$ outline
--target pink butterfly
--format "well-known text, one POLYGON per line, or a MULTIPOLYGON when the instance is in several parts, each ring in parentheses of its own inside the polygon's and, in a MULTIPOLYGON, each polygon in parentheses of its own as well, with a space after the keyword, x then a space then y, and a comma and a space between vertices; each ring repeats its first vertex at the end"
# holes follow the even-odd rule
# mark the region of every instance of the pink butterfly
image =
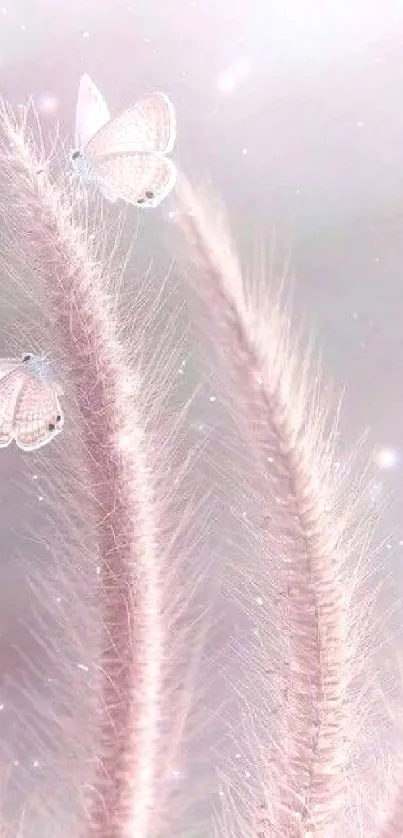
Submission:
POLYGON ((160 92, 152 93, 112 120, 108 108, 100 92, 86 73, 80 80, 76 114, 75 151, 71 154, 75 169, 86 183, 96 183, 106 198, 113 202, 120 198, 130 203, 147 207, 156 207, 164 200, 174 187, 177 177, 177 170, 174 164, 166 155, 172 151, 176 140, 176 119, 174 107, 168 96, 160 92))
POLYGON ((62 429, 64 420, 58 397, 64 393, 59 385, 53 380, 48 361, 40 356, 27 354, 21 359, 0 359, 0 448, 9 446, 14 441, 19 448, 25 451, 34 451, 49 443, 62 429))

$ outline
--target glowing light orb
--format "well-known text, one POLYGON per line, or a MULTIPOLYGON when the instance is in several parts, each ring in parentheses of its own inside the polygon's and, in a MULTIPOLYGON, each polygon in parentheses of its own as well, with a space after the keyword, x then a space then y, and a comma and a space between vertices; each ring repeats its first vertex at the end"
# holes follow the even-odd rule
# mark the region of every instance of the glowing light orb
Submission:
POLYGON ((398 453, 395 449, 388 447, 382 447, 378 449, 375 455, 375 461, 378 467, 383 470, 392 468, 396 466, 398 462, 399 458, 398 453))
POLYGON ((230 67, 218 76, 217 85, 218 90, 223 93, 232 93, 238 85, 246 79, 250 72, 250 67, 247 61, 241 60, 230 67))

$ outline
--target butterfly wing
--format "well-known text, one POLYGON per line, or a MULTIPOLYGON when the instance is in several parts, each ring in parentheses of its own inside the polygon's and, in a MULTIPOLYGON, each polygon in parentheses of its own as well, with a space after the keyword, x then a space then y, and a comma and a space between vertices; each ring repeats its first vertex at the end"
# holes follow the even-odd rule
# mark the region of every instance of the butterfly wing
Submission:
POLYGON ((88 143, 110 120, 110 113, 103 96, 87 74, 85 74, 80 78, 76 111, 75 142, 77 148, 82 150, 88 143))
POLYGON ((102 127, 98 132, 87 144, 85 151, 85 156, 93 160, 98 160, 105 155, 132 152, 157 152, 166 154, 173 150, 176 139, 176 118, 174 106, 168 96, 160 92, 156 92, 144 98, 102 127))
POLYGON ((16 403, 14 414, 14 436, 17 446, 24 451, 32 451, 40 448, 47 444, 63 429, 63 415, 59 401, 57 387, 39 380, 35 376, 26 375, 16 403))
MULTIPOLYGON (((14 437, 14 417, 19 395, 24 384, 24 374, 20 365, 16 365, 14 360, 14 367, 5 371, 1 370, 0 375, 0 448, 9 446, 14 437)), ((1 364, 6 364, 8 361, 0 361, 1 364)))
POLYGON ((100 188, 107 197, 120 198, 130 203, 147 207, 156 207, 165 199, 174 187, 177 177, 177 171, 175 165, 170 159, 158 154, 131 153, 129 154, 112 154, 97 162, 96 172, 100 188))

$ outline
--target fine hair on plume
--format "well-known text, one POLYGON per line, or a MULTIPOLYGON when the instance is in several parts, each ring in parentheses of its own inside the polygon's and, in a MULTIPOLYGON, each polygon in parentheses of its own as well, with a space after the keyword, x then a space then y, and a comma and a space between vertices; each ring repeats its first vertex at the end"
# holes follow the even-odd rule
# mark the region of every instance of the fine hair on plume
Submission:
POLYGON ((181 174, 177 186, 178 252, 183 251, 182 288, 188 288, 195 325, 217 361, 213 367, 224 417, 216 435, 187 446, 189 419, 198 393, 173 413, 174 376, 185 339, 175 302, 163 337, 159 330, 173 276, 156 293, 149 277, 129 290, 130 302, 121 295, 120 245, 111 245, 101 209, 77 200, 70 179, 62 174, 55 186, 37 154, 24 114, 21 122, 4 105, 0 117, 1 214, 8 220, 0 234, 1 268, 9 289, 28 298, 31 312, 18 337, 51 356, 64 389, 64 431, 23 467, 41 475, 45 505, 41 516, 32 513, 19 552, 35 607, 35 644, 44 649, 43 680, 52 665, 55 676, 47 701, 50 718, 43 715, 41 687, 27 679, 25 702, 36 725, 29 749, 50 756, 42 787, 20 807, 19 833, 8 821, 7 797, 13 753, 3 772, 4 835, 98 838, 263 838, 354 838, 363 824, 378 838, 397 838, 403 828, 397 787, 392 820, 382 822, 374 803, 392 790, 377 778, 377 765, 359 766, 368 741, 382 721, 383 700, 376 677, 376 645, 383 629, 376 624, 377 588, 374 535, 379 514, 371 498, 371 474, 359 465, 365 444, 341 461, 338 449, 339 402, 325 394, 312 350, 304 351, 283 291, 271 278, 247 285, 222 210, 209 195, 193 189, 181 174), (210 794, 202 758, 197 799, 186 801, 172 783, 172 775, 197 763, 215 713, 228 728, 227 745, 211 747, 223 796, 202 799, 210 794), (238 617, 258 630, 235 640, 228 659, 217 645, 215 611, 228 601, 238 617), (23 558, 24 538, 39 546, 33 570, 23 558), (231 531, 218 533, 216 497, 231 531), (226 560, 233 543, 240 535, 239 561, 226 560), (45 541, 50 561, 46 569, 42 547, 45 541), (228 689, 228 707, 217 692, 228 689))

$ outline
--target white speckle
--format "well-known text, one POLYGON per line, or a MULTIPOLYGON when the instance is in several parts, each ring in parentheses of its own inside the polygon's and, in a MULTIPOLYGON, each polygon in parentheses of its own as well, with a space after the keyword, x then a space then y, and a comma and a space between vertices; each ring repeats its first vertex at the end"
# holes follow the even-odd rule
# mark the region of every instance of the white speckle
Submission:
POLYGON ((89 671, 87 666, 86 666, 82 664, 78 664, 78 668, 83 671, 87 672, 89 671))
POLYGON ((184 369, 186 365, 186 359, 184 359, 181 363, 178 370, 178 374, 183 375, 184 373, 184 369))
POLYGON ((82 35, 83 39, 88 39, 89 37, 89 33, 88 31, 84 31, 82 35))
POLYGON ((248 149, 244 147, 242 150, 242 155, 245 156, 247 155, 248 151, 248 149))
POLYGON ((215 396, 210 396, 209 399, 210 402, 215 402, 217 397, 215 396))

